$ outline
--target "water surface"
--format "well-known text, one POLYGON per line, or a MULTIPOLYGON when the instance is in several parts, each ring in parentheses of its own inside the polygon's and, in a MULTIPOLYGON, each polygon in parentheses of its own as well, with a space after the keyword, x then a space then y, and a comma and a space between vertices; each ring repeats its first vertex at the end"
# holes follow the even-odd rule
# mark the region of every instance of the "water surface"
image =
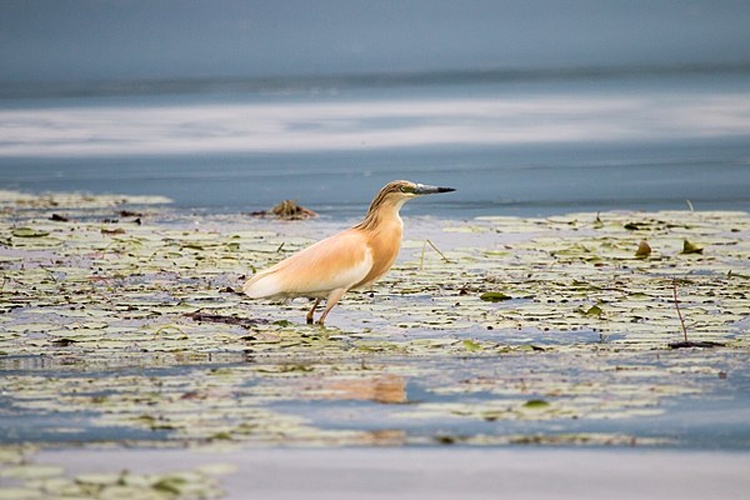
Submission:
POLYGON ((7 91, 0 103, 0 187, 34 192, 68 190, 99 193, 162 194, 172 197, 179 207, 231 212, 260 210, 290 198, 331 217, 356 217, 383 183, 398 178, 457 187, 457 193, 408 206, 405 212, 463 218, 486 214, 545 215, 578 211, 683 209, 691 202, 696 209, 750 210, 750 74, 745 70, 705 70, 540 73, 436 74, 409 77, 290 79, 261 83, 251 81, 175 82, 43 88, 29 94, 7 91))

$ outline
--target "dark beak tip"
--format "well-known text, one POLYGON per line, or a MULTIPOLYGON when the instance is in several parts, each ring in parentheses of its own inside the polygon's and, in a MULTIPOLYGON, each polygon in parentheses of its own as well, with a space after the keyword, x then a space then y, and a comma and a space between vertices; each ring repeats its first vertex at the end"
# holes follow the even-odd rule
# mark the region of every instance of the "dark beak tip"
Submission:
POLYGON ((427 185, 418 185, 413 194, 421 195, 425 195, 441 193, 445 193, 454 191, 457 189, 450 187, 443 187, 427 185))

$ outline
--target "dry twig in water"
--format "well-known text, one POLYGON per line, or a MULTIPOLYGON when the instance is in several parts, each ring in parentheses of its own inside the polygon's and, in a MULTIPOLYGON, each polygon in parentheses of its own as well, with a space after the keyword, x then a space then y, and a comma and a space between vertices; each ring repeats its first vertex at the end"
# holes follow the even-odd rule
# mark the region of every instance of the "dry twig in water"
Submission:
POLYGON ((424 267, 424 263, 425 251, 428 244, 439 254, 445 263, 450 263, 450 261, 435 245, 431 240, 427 239, 424 244, 423 247, 420 260, 420 272, 424 267))
POLYGON ((683 333, 684 341, 682 342, 675 342, 668 345, 672 348, 692 348, 696 347, 705 348, 710 348, 724 346, 725 344, 719 342, 709 341, 702 341, 692 342, 688 340, 688 336, 687 327, 679 303, 677 292, 677 279, 675 278, 672 283, 674 304, 678 315, 683 333))
POLYGON ((684 337, 684 341, 686 344, 689 343, 687 329, 683 315, 679 305, 679 302, 677 292, 677 279, 673 279, 673 295, 675 307, 679 318, 684 337))

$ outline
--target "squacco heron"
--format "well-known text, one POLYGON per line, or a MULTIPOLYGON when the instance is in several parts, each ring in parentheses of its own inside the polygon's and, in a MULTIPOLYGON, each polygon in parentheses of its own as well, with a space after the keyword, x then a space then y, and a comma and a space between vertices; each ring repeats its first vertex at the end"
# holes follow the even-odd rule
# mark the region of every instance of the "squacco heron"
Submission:
POLYGON ((386 274, 396 260, 402 240, 403 224, 399 212, 404 203, 413 198, 424 195, 454 191, 453 188, 430 186, 397 179, 385 185, 374 198, 363 220, 354 226, 308 247, 265 270, 259 272, 246 281, 242 291, 251 298, 281 298, 308 297, 315 300, 306 317, 307 324, 313 324, 315 311, 322 299, 326 298, 326 306, 316 323, 323 325, 328 314, 348 290, 366 288, 386 274))

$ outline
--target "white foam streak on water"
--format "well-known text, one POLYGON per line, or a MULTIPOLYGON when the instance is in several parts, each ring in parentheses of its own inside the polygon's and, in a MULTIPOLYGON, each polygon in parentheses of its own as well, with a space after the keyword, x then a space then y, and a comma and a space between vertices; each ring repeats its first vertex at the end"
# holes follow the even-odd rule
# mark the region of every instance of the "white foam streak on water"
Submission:
POLYGON ((539 96, 516 98, 378 100, 304 103, 296 102, 141 106, 69 107, 0 110, 0 157, 75 157, 276 152, 305 152, 447 145, 486 145, 637 141, 665 140, 750 135, 750 94, 688 95, 683 93, 676 96, 665 94, 608 98, 576 95, 539 96))

